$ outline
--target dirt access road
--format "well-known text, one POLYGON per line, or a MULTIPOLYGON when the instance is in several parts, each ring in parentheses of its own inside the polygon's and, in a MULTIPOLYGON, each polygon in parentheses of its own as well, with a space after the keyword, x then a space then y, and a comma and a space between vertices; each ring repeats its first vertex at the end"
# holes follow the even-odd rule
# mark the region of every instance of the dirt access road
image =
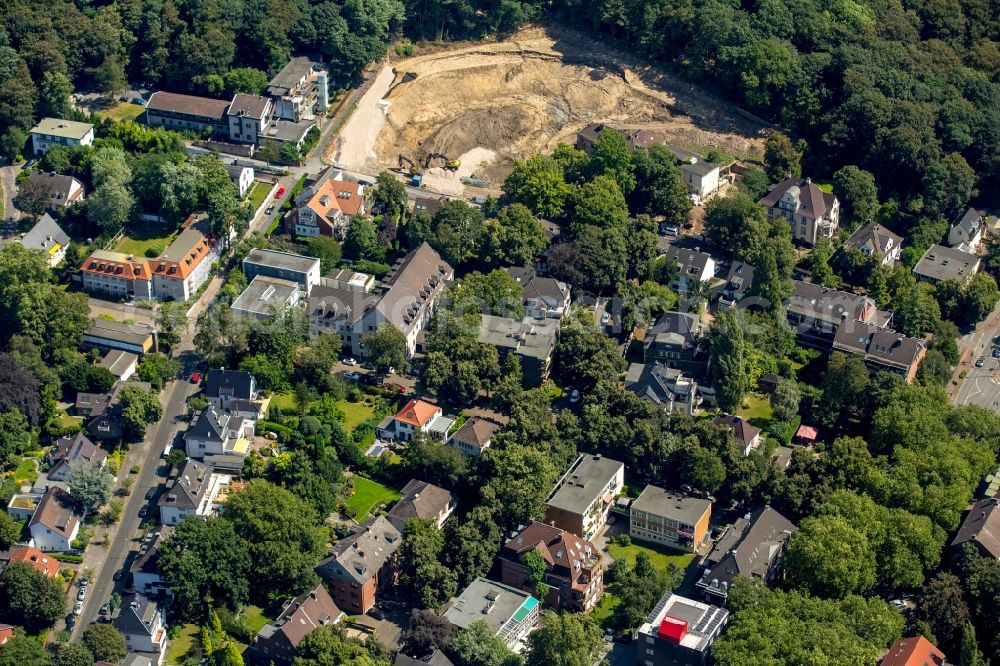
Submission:
POLYGON ((729 105, 707 93, 572 32, 532 26, 504 41, 474 44, 399 60, 383 67, 327 155, 327 159, 352 170, 370 173, 397 166, 400 153, 422 164, 430 152, 442 153, 463 163, 456 173, 437 165, 424 171, 428 188, 456 196, 478 193, 479 189, 467 191, 460 181, 464 175, 485 179, 488 190, 496 190, 516 159, 551 150, 560 142, 574 143, 576 132, 591 122, 609 123, 618 127, 651 129, 671 143, 692 149, 717 147, 738 157, 760 157, 766 132, 760 124, 734 111, 729 105))

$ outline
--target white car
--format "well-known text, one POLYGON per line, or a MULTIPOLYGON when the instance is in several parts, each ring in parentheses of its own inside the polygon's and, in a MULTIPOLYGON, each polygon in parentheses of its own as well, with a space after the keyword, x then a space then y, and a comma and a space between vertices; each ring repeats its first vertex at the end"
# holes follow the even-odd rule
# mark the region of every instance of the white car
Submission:
POLYGON ((357 381, 360 379, 360 375, 355 372, 345 372, 343 376, 347 379, 353 381, 357 381))
POLYGON ((82 603, 86 596, 87 588, 85 587, 80 587, 77 597, 77 601, 82 603))
POLYGON ((388 372, 389 375, 392 375, 396 373, 396 371, 394 367, 389 367, 388 372))
POLYGON ((352 366, 356 366, 358 363, 356 359, 352 358, 348 358, 343 361, 344 365, 352 366))
POLYGON ((580 393, 578 389, 573 389, 570 395, 569 399, 571 403, 577 403, 580 399, 580 393))
POLYGON ((75 606, 74 609, 74 615, 78 616, 82 614, 83 606, 84 605, 82 601, 77 601, 75 606))
POLYGON ((694 206, 699 206, 701 203, 701 198, 697 193, 692 193, 688 195, 690 200, 694 206))

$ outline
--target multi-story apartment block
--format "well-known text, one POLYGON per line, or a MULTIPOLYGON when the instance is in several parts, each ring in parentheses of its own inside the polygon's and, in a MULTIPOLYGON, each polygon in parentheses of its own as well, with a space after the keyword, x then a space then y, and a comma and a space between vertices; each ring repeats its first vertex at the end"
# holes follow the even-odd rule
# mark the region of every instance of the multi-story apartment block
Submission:
POLYGON ((711 513, 711 501, 668 491, 648 484, 638 498, 632 503, 630 513, 630 536, 635 539, 656 543, 687 552, 694 552, 706 541, 711 513))
POLYGON ((724 609, 667 592, 639 628, 636 637, 636 666, 706 666, 712 662, 711 647, 728 623, 729 613, 724 609))
POLYGON ((606 523, 611 503, 624 486, 624 464, 600 455, 581 454, 560 479, 546 501, 546 521, 557 527, 591 540, 606 523))

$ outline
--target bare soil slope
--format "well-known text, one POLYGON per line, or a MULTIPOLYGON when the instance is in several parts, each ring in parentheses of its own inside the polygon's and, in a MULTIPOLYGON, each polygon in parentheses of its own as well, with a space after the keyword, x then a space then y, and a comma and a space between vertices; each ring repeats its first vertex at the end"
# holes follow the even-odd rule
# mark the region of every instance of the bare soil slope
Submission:
POLYGON ((432 151, 463 162, 457 173, 435 166, 424 175, 429 187, 448 194, 462 195, 461 176, 474 176, 486 180, 490 189, 496 189, 510 169, 514 159, 552 150, 559 142, 574 143, 576 133, 590 122, 603 122, 622 127, 655 129, 671 143, 691 148, 715 146, 737 156, 760 156, 764 134, 758 122, 730 112, 723 103, 662 73, 636 65, 574 34, 534 27, 521 31, 507 41, 474 45, 400 60, 381 72, 342 131, 334 160, 356 170, 370 171, 396 166, 399 153, 422 163, 432 151), (670 92, 674 85, 682 92, 670 92))

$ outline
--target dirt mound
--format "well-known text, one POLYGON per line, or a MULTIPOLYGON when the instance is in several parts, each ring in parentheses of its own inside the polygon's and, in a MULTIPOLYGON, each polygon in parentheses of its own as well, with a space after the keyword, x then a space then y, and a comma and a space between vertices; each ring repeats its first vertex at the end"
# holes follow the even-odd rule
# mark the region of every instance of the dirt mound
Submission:
MULTIPOLYGON (((415 57, 396 63, 393 71, 382 70, 342 132, 335 160, 357 170, 370 171, 395 166, 400 152, 421 164, 430 153, 442 153, 454 160, 477 149, 496 156, 488 165, 476 164, 472 175, 486 180, 494 191, 510 169, 513 159, 551 150, 560 142, 574 143, 576 133, 590 122, 602 122, 624 127, 646 127, 657 130, 669 141, 689 148, 718 147, 738 156, 760 155, 762 140, 760 128, 725 114, 717 107, 706 103, 689 91, 682 91, 683 105, 658 80, 651 86, 648 72, 635 70, 632 63, 617 62, 598 51, 570 46, 572 40, 559 39, 536 27, 520 33, 508 41, 474 46, 415 57)), ((427 172, 449 182, 454 180, 436 168, 427 172)))

